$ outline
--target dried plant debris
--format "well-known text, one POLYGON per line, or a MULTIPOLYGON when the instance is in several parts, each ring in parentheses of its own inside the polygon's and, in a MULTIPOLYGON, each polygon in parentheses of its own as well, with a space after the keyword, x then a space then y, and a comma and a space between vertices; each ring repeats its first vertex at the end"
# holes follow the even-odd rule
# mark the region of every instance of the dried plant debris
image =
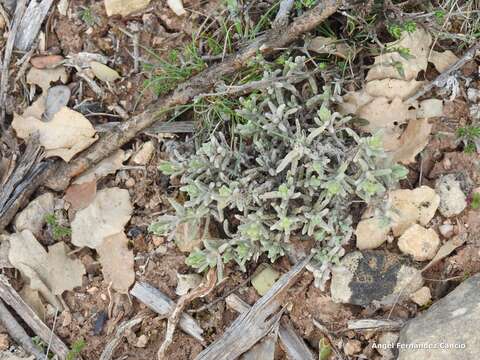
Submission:
POLYGON ((128 191, 120 188, 109 188, 98 191, 92 203, 87 207, 77 212, 74 219, 71 224, 72 230, 72 243, 79 247, 86 246, 90 248, 95 249, 102 245, 104 238, 113 235, 121 233, 124 227, 130 219, 132 211, 133 210, 128 191))
MULTIPOLYGON (((393 161, 408 164, 415 161, 415 156, 424 149, 428 142, 432 127, 428 122, 427 118, 442 116, 443 112, 443 102, 435 99, 428 99, 419 103, 407 101, 424 83, 416 80, 418 73, 426 70, 428 63, 427 59, 432 41, 430 34, 422 28, 418 27, 413 33, 405 32, 400 40, 386 44, 383 53, 375 57, 374 64, 367 74, 367 82, 364 89, 346 94, 343 98, 343 102, 339 107, 339 111, 343 114, 355 114, 369 123, 361 128, 373 134, 379 134, 382 138, 384 149, 392 156, 393 161), (403 125, 409 123, 404 132, 403 125)), ((450 54, 442 55, 445 62, 450 63, 453 59, 450 54)), ((439 69, 444 64, 437 63, 439 69)))
POLYGON ((94 181, 98 181, 109 174, 113 174, 122 167, 123 163, 125 160, 125 151, 119 149, 113 153, 113 154, 99 162, 99 163, 90 169, 85 172, 74 180, 73 184, 82 184, 94 181))
POLYGON ((67 254, 69 250, 63 241, 49 247, 47 252, 28 229, 24 231, 10 235, 9 240, 10 244, 9 259, 12 265, 20 271, 24 277, 28 279, 30 288, 34 290, 38 290, 46 300, 52 304, 61 308, 55 299, 54 295, 61 295, 64 291, 73 289, 82 285, 82 277, 85 272, 85 268, 80 261, 69 258, 67 254))
POLYGON ((102 272, 104 276, 104 280, 107 284, 111 283, 113 289, 121 293, 128 293, 128 290, 135 280, 133 251, 128 248, 128 239, 125 234, 123 232, 106 237, 101 245, 97 247, 97 251, 100 257, 99 260, 102 266, 102 272))
MULTIPOLYGON (((203 239, 205 248, 191 253, 187 260, 188 264, 200 270, 234 260, 242 267, 251 259, 255 260, 265 252, 272 261, 292 251, 291 238, 311 237, 315 239, 315 259, 311 267, 317 276, 318 284, 323 284, 328 277, 331 264, 338 261, 344 252, 342 246, 348 242, 353 232, 349 204, 356 198, 368 202, 373 198, 381 195, 406 174, 406 168, 389 162, 382 148, 381 140, 376 136, 360 136, 349 127, 350 118, 331 111, 333 95, 328 87, 319 92, 313 79, 308 80, 305 92, 310 94, 306 99, 287 81, 279 79, 275 85, 241 100, 241 106, 235 111, 244 121, 236 126, 229 141, 221 133, 212 136, 210 141, 203 144, 194 155, 176 153, 172 160, 161 164, 160 169, 163 173, 180 177, 182 191, 188 195, 188 200, 182 204, 171 199, 177 214, 163 217, 150 228, 160 235, 171 234, 179 224, 210 219, 222 227, 228 239, 203 239)), ((287 78, 300 73, 305 74, 304 57, 286 60, 284 69, 266 71, 265 78, 287 78)))

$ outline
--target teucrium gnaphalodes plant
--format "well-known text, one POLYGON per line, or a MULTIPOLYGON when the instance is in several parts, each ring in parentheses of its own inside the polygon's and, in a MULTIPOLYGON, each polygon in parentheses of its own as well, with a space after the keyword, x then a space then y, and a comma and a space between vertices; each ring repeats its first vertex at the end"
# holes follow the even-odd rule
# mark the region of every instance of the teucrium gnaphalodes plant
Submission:
POLYGON ((306 71, 303 58, 298 57, 293 61, 286 61, 283 70, 265 72, 265 79, 282 78, 260 93, 241 100, 241 105, 237 110, 245 122, 237 125, 227 140, 222 133, 215 134, 192 155, 175 153, 171 161, 161 163, 160 170, 166 174, 180 176, 182 186, 180 190, 188 194, 188 200, 181 204, 171 200, 177 215, 162 217, 149 228, 156 234, 172 234, 176 226, 183 222, 199 223, 207 218, 223 226, 224 239, 204 239, 204 248, 192 252, 186 262, 200 271, 233 260, 243 268, 247 260, 255 260, 264 252, 273 260, 292 251, 291 239, 315 238, 315 257, 310 267, 317 276, 320 285, 329 277, 329 266, 343 255, 343 245, 350 239, 352 232, 350 210, 352 202, 360 200, 367 202, 383 193, 407 173, 402 166, 390 164, 383 151, 380 138, 376 136, 361 136, 349 127, 350 117, 344 117, 331 110, 331 93, 327 87, 319 94, 313 77, 309 79, 301 94, 293 84, 284 79, 306 71))

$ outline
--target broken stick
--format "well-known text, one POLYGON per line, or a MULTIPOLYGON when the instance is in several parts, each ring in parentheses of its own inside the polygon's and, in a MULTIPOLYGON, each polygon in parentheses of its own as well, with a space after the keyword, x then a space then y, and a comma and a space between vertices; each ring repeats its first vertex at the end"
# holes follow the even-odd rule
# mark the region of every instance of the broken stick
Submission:
MULTIPOLYGON (((279 332, 279 338, 283 349, 290 360, 314 360, 315 358, 302 338, 296 333, 290 320, 284 315, 280 321, 279 332)), ((235 294, 231 294, 225 299, 228 306, 239 313, 247 312, 251 307, 235 294)))
POLYGON ((0 301, 0 321, 14 341, 18 344, 24 348, 24 350, 33 355, 38 359, 44 358, 44 355, 37 347, 33 342, 31 338, 16 320, 1 300, 0 301))
MULTIPOLYGON (((169 297, 154 287, 146 283, 136 282, 132 289, 130 290, 130 294, 154 311, 163 316, 167 316, 174 310, 175 304, 169 297)), ((180 318, 179 323, 179 327, 186 333, 198 340, 203 344, 206 343, 202 336, 203 330, 192 317, 187 314, 183 313, 180 318)))
POLYGON ((59 337, 52 332, 52 331, 25 302, 11 285, 6 277, 0 274, 0 298, 14 310, 25 322, 39 338, 47 344, 50 343, 52 351, 61 359, 65 359, 69 351, 68 347, 63 342, 59 337))
POLYGON ((249 310, 238 317, 225 332, 223 336, 214 342, 200 353, 194 360, 224 360, 235 359, 248 350, 271 331, 272 327, 279 321, 282 314, 281 307, 287 291, 296 281, 313 255, 310 255, 298 263, 287 273, 282 276, 263 297, 254 304, 249 310))

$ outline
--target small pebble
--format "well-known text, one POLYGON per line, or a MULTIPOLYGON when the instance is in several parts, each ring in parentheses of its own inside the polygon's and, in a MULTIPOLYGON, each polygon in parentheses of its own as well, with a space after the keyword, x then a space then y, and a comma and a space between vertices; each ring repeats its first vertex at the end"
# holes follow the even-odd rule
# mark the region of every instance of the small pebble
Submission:
POLYGON ((128 178, 125 182, 125 186, 128 188, 132 188, 135 184, 136 183, 134 179, 130 177, 131 178, 128 178))
POLYGON ((48 55, 46 56, 39 56, 33 57, 30 61, 33 67, 40 69, 53 68, 57 67, 64 59, 62 56, 58 55, 48 55))
POLYGON ((454 226, 451 224, 443 224, 438 227, 440 233, 443 237, 448 239, 449 238, 453 236, 454 232, 454 226))
POLYGON ((147 336, 143 334, 137 338, 137 342, 136 342, 135 346, 139 348, 145 348, 148 342, 148 340, 147 336))
POLYGON ((358 353, 361 352, 362 348, 361 342, 358 340, 349 340, 344 346, 344 351, 347 356, 353 356, 353 355, 358 353))
POLYGON ((431 293, 429 288, 425 286, 410 295, 410 299, 418 305, 421 306, 428 304, 431 299, 431 293))
POLYGON ((4 351, 8 349, 10 345, 10 342, 8 334, 0 334, 0 351, 4 351))
POLYGON ((95 321, 94 327, 94 331, 93 332, 95 336, 100 335, 102 332, 105 324, 108 319, 108 316, 106 312, 102 310, 102 311, 99 312, 95 321))

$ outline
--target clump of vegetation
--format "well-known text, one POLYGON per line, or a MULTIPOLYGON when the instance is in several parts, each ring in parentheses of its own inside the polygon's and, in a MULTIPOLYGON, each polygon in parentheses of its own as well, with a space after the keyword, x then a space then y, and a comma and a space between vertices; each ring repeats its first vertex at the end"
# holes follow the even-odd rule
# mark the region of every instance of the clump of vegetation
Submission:
POLYGON ((80 340, 76 340, 72 345, 72 347, 70 351, 69 351, 67 355, 66 360, 74 360, 80 358, 81 351, 85 348, 86 344, 85 340, 81 339, 80 340))
POLYGON ((71 228, 63 226, 59 224, 55 214, 47 214, 45 217, 45 221, 49 227, 50 227, 52 232, 52 236, 54 240, 59 240, 67 236, 71 236, 71 228))
POLYGON ((214 134, 193 154, 176 152, 172 160, 161 163, 160 170, 165 174, 179 177, 182 185, 180 189, 188 198, 183 204, 171 199, 176 215, 165 215, 149 227, 152 232, 173 237, 178 226, 187 223, 194 226, 211 220, 222 225, 224 236, 204 239, 204 248, 192 252, 186 263, 200 271, 234 260, 243 269, 247 261, 255 260, 265 252, 272 261, 293 251, 292 241, 313 238, 316 244, 314 262, 320 285, 328 278, 330 266, 338 261, 344 251, 342 247, 352 236, 351 204, 357 201, 367 202, 383 193, 407 173, 401 165, 392 165, 383 150, 381 140, 376 136, 361 136, 350 127, 352 119, 333 111, 332 103, 334 96, 328 86, 319 91, 315 78, 310 77, 305 81, 300 92, 291 80, 301 74, 308 74, 303 56, 286 60, 282 69, 266 70, 263 78, 271 84, 260 92, 239 100, 240 106, 235 110, 243 120, 235 126, 228 138, 221 133, 214 134))
POLYGON ((461 127, 457 129, 457 135, 458 139, 464 146, 464 151, 467 153, 475 153, 480 145, 480 126, 469 126, 461 127))

